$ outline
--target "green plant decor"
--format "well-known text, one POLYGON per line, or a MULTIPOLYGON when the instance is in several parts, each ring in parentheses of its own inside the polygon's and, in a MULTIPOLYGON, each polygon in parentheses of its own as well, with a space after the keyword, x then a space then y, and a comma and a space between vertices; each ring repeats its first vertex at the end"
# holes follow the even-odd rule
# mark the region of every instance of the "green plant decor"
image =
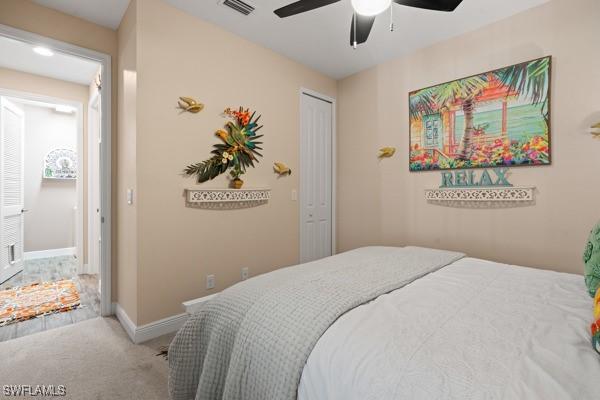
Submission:
POLYGON ((600 222, 591 231, 584 253, 583 260, 585 264, 585 282, 590 296, 594 297, 597 288, 600 287, 600 222))
POLYGON ((237 111, 229 108, 224 111, 225 115, 231 119, 225 126, 225 129, 217 130, 216 135, 223 141, 214 145, 213 156, 207 160, 187 166, 184 171, 186 175, 196 176, 199 184, 211 180, 229 170, 232 180, 239 179, 246 171, 247 167, 255 167, 254 163, 258 161, 257 157, 263 157, 258 151, 263 149, 259 145, 263 143, 257 140, 263 136, 256 133, 263 127, 257 124, 261 116, 240 107, 237 111))

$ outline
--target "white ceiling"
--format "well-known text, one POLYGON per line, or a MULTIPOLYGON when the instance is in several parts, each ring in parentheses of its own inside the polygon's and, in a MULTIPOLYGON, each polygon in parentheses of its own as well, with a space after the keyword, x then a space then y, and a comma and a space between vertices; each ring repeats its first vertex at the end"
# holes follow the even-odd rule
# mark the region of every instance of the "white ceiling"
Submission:
POLYGON ((408 54, 418 49, 478 28, 544 3, 550 0, 466 0, 452 13, 428 11, 393 4, 395 31, 389 32, 390 17, 388 12, 377 17, 368 41, 353 51, 349 44, 352 10, 350 0, 345 0, 313 11, 283 19, 278 18, 272 11, 295 0, 243 0, 257 8, 248 18, 220 4, 219 0, 165 0, 175 7, 221 26, 228 30, 314 68, 334 78, 338 79, 396 57, 408 54))
MULTIPOLYGON (((241 36, 300 62, 336 79, 344 77, 391 59, 408 54, 416 50, 481 27, 542 4, 550 0, 464 0, 454 13, 433 12, 393 4, 395 31, 389 32, 390 12, 378 16, 368 41, 355 50, 349 46, 350 23, 353 11, 349 0, 345 0, 310 12, 284 19, 278 18, 272 11, 295 0, 243 0, 257 8, 250 16, 244 16, 220 4, 222 0, 164 0, 181 10, 214 23, 241 36)), ((33 0, 38 3, 116 30, 130 0, 33 0)))
POLYGON ((33 52, 33 46, 31 44, 0 36, 0 52, 3 56, 0 59, 0 67, 31 73, 80 84, 89 85, 93 80, 96 73, 100 67, 100 63, 58 52, 54 52, 54 56, 46 57, 33 52))
POLYGON ((129 4, 129 0, 32 0, 36 3, 46 7, 52 8, 61 12, 81 18, 97 24, 103 26, 116 30, 129 4))

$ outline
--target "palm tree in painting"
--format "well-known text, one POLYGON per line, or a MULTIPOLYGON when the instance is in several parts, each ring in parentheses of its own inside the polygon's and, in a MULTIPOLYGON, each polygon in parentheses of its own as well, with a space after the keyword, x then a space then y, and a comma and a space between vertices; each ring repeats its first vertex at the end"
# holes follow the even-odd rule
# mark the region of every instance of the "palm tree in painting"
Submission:
POLYGON ((496 78, 509 88, 509 92, 516 92, 523 96, 530 97, 533 104, 539 104, 543 102, 542 109, 547 126, 549 117, 548 106, 548 97, 549 68, 550 58, 544 58, 528 63, 523 63, 499 70, 486 75, 479 75, 420 90, 410 95, 409 110, 411 119, 417 119, 427 115, 439 113, 443 108, 449 108, 454 105, 461 105, 464 114, 465 130, 460 143, 456 160, 468 161, 472 152, 472 141, 475 130, 474 123, 474 115, 476 103, 476 99, 487 86, 489 78, 496 78))
POLYGON ((439 86, 435 96, 439 104, 448 107, 454 103, 461 104, 464 115, 465 123, 465 130, 459 148, 457 159, 464 161, 470 159, 472 137, 475 131, 474 122, 475 98, 484 90, 487 85, 487 81, 484 76, 480 75, 452 82, 439 86))
POLYGON ((530 97, 533 104, 537 105, 542 104, 542 112, 547 125, 549 121, 549 113, 548 106, 549 102, 548 89, 548 84, 550 80, 550 58, 546 57, 527 63, 518 64, 498 71, 496 73, 497 78, 512 91, 520 92, 520 95, 530 97))
POLYGON ((462 160, 468 160, 471 152, 471 144, 474 131, 474 119, 475 99, 485 88, 487 84, 485 76, 481 75, 455 81, 418 91, 411 96, 410 111, 411 118, 418 118, 422 116, 439 112, 441 108, 460 103, 464 112, 465 124, 465 129, 458 152, 457 159, 462 160))

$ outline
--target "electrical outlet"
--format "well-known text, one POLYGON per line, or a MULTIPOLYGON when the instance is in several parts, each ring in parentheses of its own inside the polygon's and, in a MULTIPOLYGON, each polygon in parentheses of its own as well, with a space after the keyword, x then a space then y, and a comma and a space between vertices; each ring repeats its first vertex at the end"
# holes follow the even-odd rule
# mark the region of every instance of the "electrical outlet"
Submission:
POLYGON ((248 279, 249 275, 249 268, 247 267, 245 267, 241 269, 241 280, 245 280, 248 279))
POLYGON ((206 276, 206 288, 209 289, 213 289, 215 286, 215 276, 211 274, 206 276))

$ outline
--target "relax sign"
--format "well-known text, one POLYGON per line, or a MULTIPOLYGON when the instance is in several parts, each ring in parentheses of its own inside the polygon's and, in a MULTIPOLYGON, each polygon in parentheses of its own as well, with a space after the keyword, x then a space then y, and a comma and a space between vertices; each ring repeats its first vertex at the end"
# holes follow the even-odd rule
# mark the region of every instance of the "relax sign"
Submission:
POLYGON ((507 178, 506 175, 509 170, 508 168, 495 168, 490 170, 486 169, 477 171, 475 170, 446 172, 442 172, 442 183, 440 188, 471 187, 512 187, 507 178))

